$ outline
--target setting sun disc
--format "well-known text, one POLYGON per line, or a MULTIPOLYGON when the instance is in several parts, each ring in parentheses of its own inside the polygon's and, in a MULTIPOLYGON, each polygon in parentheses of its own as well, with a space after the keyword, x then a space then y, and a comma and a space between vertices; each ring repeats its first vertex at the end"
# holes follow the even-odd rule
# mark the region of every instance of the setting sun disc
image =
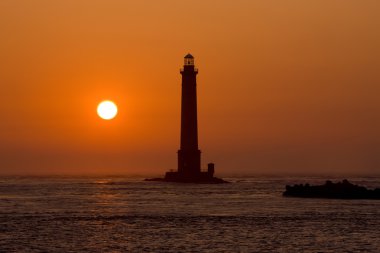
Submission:
POLYGON ((114 118, 117 115, 118 109, 115 103, 111 101, 107 100, 105 100, 100 103, 97 108, 97 112, 99 117, 105 120, 110 120, 114 118))

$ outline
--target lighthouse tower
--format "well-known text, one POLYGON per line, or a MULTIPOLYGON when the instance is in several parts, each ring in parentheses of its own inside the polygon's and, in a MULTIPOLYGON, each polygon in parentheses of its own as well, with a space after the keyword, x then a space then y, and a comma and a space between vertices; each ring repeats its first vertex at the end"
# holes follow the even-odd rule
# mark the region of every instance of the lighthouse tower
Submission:
POLYGON ((194 58, 190 53, 184 57, 184 66, 180 72, 182 76, 182 86, 181 109, 181 125, 180 148, 178 152, 178 173, 186 177, 193 178, 199 177, 201 170, 201 152, 198 148, 198 135, 197 112, 197 89, 196 76, 198 72, 194 65, 194 58))
POLYGON ((198 147, 198 133, 197 110, 197 85, 196 78, 198 71, 194 65, 194 58, 190 53, 184 57, 184 65, 180 72, 182 76, 181 110, 181 125, 180 148, 178 151, 178 167, 177 171, 170 171, 165 173, 165 178, 161 178, 145 179, 148 181, 160 181, 186 183, 227 183, 222 179, 214 177, 214 163, 208 163, 208 170, 203 172, 201 170, 201 152, 198 147))

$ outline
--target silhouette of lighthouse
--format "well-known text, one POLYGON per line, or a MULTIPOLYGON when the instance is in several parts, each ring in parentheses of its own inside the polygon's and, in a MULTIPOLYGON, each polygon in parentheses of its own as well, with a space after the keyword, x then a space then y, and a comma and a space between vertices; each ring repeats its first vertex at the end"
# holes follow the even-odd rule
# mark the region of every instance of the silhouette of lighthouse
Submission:
POLYGON ((214 177, 214 163, 208 163, 208 170, 204 172, 201 171, 201 152, 198 147, 198 132, 197 109, 197 85, 196 78, 198 71, 194 65, 194 58, 191 54, 187 54, 184 58, 184 65, 180 72, 182 76, 181 110, 181 125, 180 148, 178 151, 178 170, 166 172, 165 178, 159 178, 145 179, 148 181, 160 181, 186 183, 228 183, 222 179, 214 177))
POLYGON ((187 177, 198 177, 201 171, 201 152, 198 148, 198 135, 197 112, 197 89, 196 76, 198 72, 194 65, 194 58, 191 54, 187 54, 184 59, 184 66, 180 72, 182 76, 182 86, 181 109, 181 126, 180 149, 178 152, 178 173, 179 173, 187 177))

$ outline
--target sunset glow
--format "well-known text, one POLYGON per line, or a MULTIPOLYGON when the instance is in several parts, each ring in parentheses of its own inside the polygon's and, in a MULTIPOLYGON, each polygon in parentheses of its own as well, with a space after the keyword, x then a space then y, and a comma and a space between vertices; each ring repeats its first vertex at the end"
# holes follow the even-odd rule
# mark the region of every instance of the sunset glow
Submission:
POLYGON ((200 147, 203 151, 202 168, 207 166, 206 161, 211 160, 218 164, 217 171, 223 173, 380 173, 380 101, 380 74, 379 70, 380 48, 380 1, 319 1, 315 0, 273 1, 198 1, 57 1, 3 0, 0 4, 0 34, 2 39, 0 44, 0 113, 2 117, 0 127, 0 173, 9 174, 93 173, 160 174, 164 169, 176 169, 175 158, 180 136, 181 77, 179 70, 183 65, 183 56, 190 53, 196 58, 198 90, 198 118, 200 147), (96 111, 99 103, 107 99, 115 101, 119 110, 114 120, 103 120, 96 111))

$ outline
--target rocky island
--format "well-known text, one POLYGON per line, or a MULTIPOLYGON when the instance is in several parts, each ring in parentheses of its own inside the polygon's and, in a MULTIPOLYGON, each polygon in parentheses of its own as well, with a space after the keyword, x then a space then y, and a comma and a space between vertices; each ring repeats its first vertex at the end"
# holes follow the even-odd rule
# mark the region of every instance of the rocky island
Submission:
POLYGON ((308 184, 297 184, 293 186, 286 185, 286 190, 283 194, 283 196, 288 197, 317 198, 345 199, 380 199, 380 187, 373 190, 367 189, 366 187, 355 185, 351 183, 347 180, 343 180, 342 182, 334 183, 332 181, 328 181, 323 185, 312 186, 308 184))

